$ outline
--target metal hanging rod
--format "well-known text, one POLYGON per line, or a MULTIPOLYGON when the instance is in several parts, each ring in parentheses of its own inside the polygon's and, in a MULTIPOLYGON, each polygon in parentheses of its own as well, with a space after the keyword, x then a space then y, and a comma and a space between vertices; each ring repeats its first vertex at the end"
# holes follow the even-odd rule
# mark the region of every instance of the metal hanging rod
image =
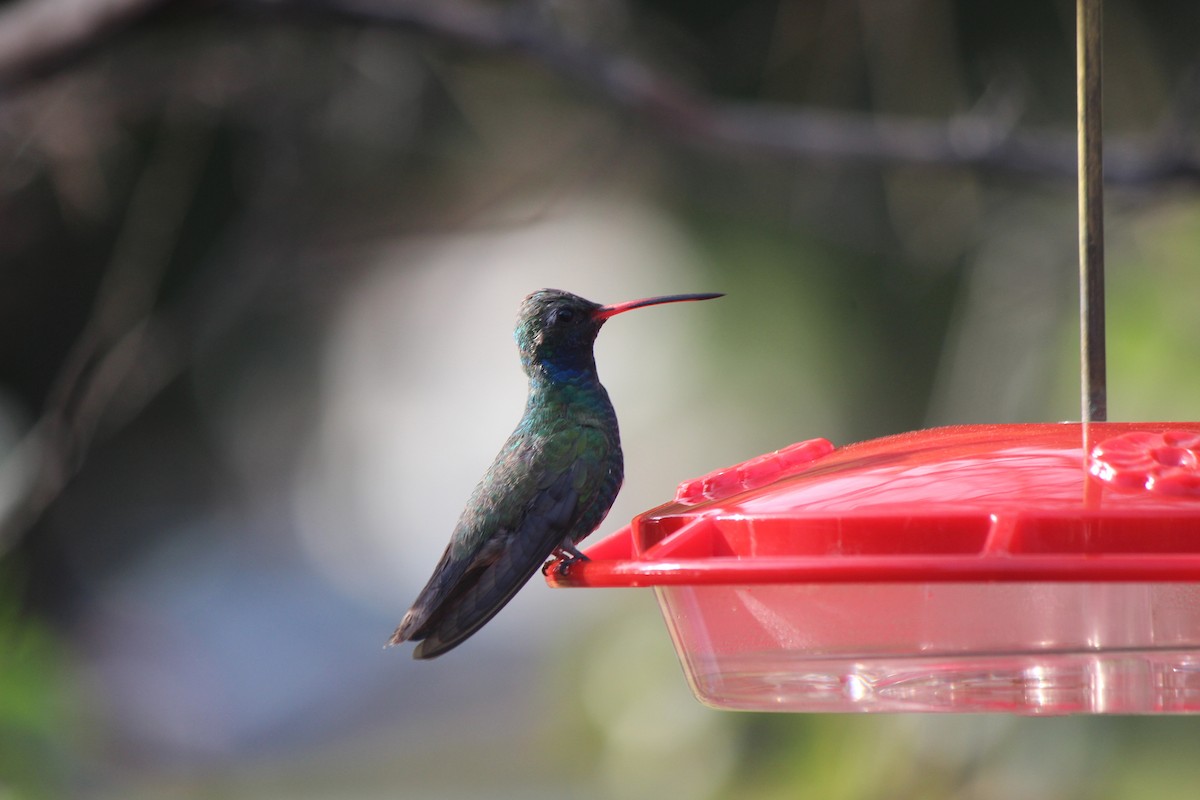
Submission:
POLYGON ((1105 332, 1102 112, 1102 0, 1077 0, 1077 101, 1079 234, 1082 418, 1084 422, 1104 421, 1107 417, 1105 332))

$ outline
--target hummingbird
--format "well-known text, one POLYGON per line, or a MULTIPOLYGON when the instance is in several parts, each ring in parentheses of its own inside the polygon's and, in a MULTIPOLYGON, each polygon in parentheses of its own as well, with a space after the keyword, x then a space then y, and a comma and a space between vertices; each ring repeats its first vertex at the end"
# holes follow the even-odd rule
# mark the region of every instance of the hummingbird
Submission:
POLYGON ((717 292, 653 297, 604 306, 565 291, 544 288, 525 297, 520 308, 514 336, 530 386, 524 415, 474 490, 429 581, 392 635, 388 647, 410 640, 419 641, 412 657, 426 660, 450 651, 476 632, 503 608, 551 555, 562 559, 564 566, 587 558, 575 545, 602 524, 623 482, 624 469, 616 413, 597 373, 592 345, 605 321, 619 313, 652 305, 717 298, 717 292))

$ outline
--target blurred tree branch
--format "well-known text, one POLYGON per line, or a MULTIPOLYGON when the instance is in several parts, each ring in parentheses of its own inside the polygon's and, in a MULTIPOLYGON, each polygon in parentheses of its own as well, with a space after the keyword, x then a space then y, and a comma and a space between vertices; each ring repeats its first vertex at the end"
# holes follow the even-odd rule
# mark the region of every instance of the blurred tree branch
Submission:
POLYGON ((117 31, 131 24, 163 4, 166 0, 20 0, 0 10, 0 89, 10 88, 62 69, 102 43, 117 31))
MULTIPOLYGON (((281 11, 300 9, 307 13, 330 15, 362 24, 398 26, 471 48, 522 55, 696 146, 773 158, 847 160, 883 164, 960 167, 1070 179, 1076 175, 1075 136, 1071 131, 1016 131, 1014 114, 986 107, 945 120, 809 109, 773 104, 725 102, 706 98, 634 58, 591 48, 587 43, 567 36, 520 6, 488 6, 456 0, 437 2, 390 2, 382 0, 232 0, 236 6, 281 11)), ((1108 139, 1105 172, 1109 183, 1144 184, 1173 179, 1200 180, 1200 155, 1191 136, 1171 131, 1152 139, 1108 139)))
MULTIPOLYGON (((943 121, 882 114, 835 112, 762 103, 725 102, 699 95, 657 70, 630 56, 594 48, 523 5, 487 5, 461 0, 418 1, 372 0, 229 0, 214 8, 284 17, 335 18, 362 25, 393 26, 472 49, 521 55, 537 63, 698 148, 793 160, 838 160, 933 167, 968 168, 1062 179, 1076 175, 1074 132, 1016 130, 1014 114, 987 106, 943 121)), ((65 66, 96 47, 117 30, 163 4, 163 0, 24 0, 0 13, 0 86, 17 86, 65 66)), ((1110 184, 1142 185, 1171 180, 1200 180, 1200 155, 1191 136, 1166 126, 1160 136, 1133 138, 1110 137, 1106 145, 1105 178, 1110 184)))
MULTIPOLYGON (((317 19, 333 18, 360 25, 396 27, 474 50, 521 55, 619 107, 645 118, 673 136, 696 147, 760 157, 796 160, 843 160, 869 163, 979 169, 991 172, 1070 179, 1076 174, 1075 135, 1068 131, 1018 130, 1011 111, 985 107, 944 120, 866 113, 840 112, 761 103, 726 102, 700 95, 634 57, 595 48, 579 36, 571 36, 525 4, 486 5, 462 0, 230 0, 208 7, 267 16, 299 16, 317 19)), ((0 14, 0 87, 14 87, 69 64, 120 29, 163 4, 166 0, 24 0, 0 14)), ((1139 185, 1171 180, 1200 180, 1200 155, 1189 132, 1165 124, 1159 135, 1133 138, 1109 137, 1106 146, 1105 180, 1113 184, 1139 185)))
POLYGON ((0 554, 41 515, 82 465, 94 439, 133 417, 185 367, 169 316, 155 309, 156 297, 211 146, 211 131, 206 127, 172 126, 175 109, 167 108, 160 126, 162 133, 138 180, 120 233, 88 319, 59 370, 41 418, 0 465, 0 554))
MULTIPOLYGON (((885 164, 960 167, 1059 178, 1074 178, 1077 169, 1073 131, 1017 131, 1013 114, 988 108, 942 120, 864 113, 837 112, 760 103, 723 102, 701 96, 635 58, 596 49, 561 32, 523 6, 489 6, 457 0, 437 2, 390 2, 386 0, 231 0, 238 7, 279 12, 299 10, 315 15, 328 15, 366 25, 394 26, 437 37, 468 48, 523 55, 622 108, 644 117, 671 134, 695 146, 757 156, 800 160, 827 159, 885 164)), ((1170 130, 1151 139, 1108 138, 1105 171, 1107 182, 1134 185, 1177 179, 1200 180, 1200 155, 1191 136, 1170 130)))

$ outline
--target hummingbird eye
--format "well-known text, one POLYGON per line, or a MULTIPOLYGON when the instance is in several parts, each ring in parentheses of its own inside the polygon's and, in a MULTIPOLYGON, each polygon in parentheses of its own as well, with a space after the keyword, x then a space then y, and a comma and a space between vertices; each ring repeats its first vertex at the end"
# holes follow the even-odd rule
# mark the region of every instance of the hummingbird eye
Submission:
POLYGON ((568 323, 572 322, 575 316, 575 312, 569 308, 559 308, 552 315, 552 323, 568 323))

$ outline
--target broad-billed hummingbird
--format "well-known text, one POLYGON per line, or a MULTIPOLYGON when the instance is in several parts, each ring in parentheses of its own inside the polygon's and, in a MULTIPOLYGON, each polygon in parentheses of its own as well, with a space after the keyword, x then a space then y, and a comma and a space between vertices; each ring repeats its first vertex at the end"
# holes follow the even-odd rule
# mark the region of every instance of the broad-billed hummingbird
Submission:
POLYGON ((473 492, 430 579, 390 639, 389 646, 408 640, 421 641, 412 655, 419 660, 437 657, 458 645, 486 624, 517 592, 552 554, 568 563, 585 557, 574 545, 596 529, 610 510, 624 477, 616 414, 596 371, 593 344, 602 325, 613 315, 644 306, 721 297, 712 293, 662 296, 603 306, 562 290, 542 289, 523 299, 514 335, 529 382, 528 400, 521 420, 473 492))

